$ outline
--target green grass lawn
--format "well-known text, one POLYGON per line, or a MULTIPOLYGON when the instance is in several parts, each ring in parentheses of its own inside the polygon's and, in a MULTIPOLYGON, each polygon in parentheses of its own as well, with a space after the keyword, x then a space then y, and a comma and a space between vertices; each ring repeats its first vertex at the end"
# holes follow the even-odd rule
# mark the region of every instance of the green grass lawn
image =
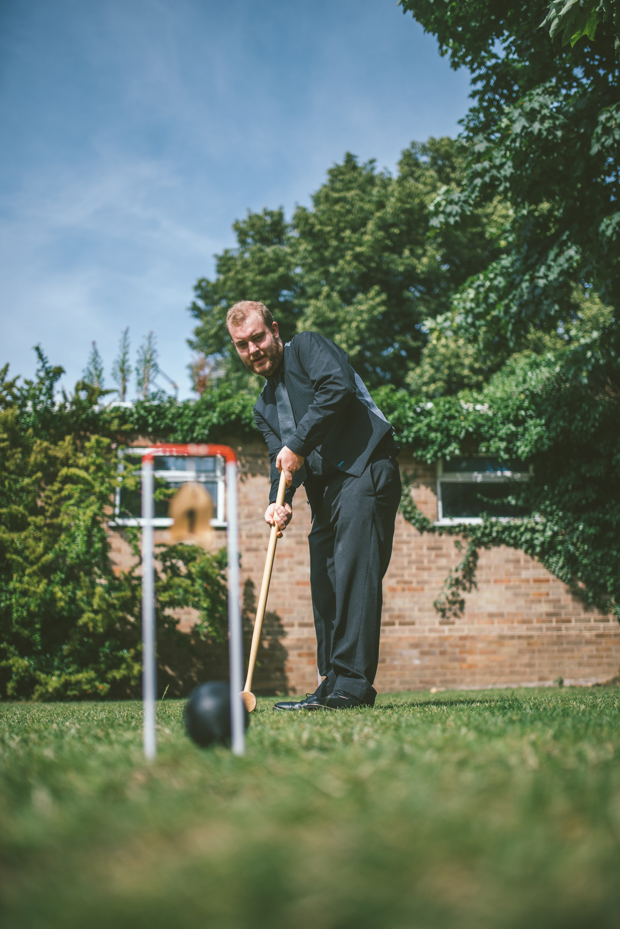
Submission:
POLYGON ((563 928, 620 926, 620 687, 383 695, 375 708, 332 713, 275 714, 270 700, 261 700, 248 733, 246 757, 237 759, 226 748, 199 751, 183 734, 181 700, 158 705, 159 759, 148 766, 141 755, 141 708, 138 703, 0 704, 0 850, 3 929, 99 929, 186 929, 203 926, 218 929, 467 929, 475 927, 563 928))

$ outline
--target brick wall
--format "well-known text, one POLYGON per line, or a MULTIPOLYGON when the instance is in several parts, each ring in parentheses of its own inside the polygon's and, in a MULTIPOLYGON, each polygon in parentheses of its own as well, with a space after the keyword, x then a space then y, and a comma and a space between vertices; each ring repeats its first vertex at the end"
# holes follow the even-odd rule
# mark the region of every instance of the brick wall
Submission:
MULTIPOLYGON (((602 681, 615 675, 620 664, 620 627, 614 618, 583 606, 560 581, 524 553, 504 547, 481 553, 477 574, 478 589, 467 596, 464 617, 446 622, 432 608, 448 572, 461 559, 451 538, 420 534, 398 515, 392 561, 384 582, 384 609, 380 660, 376 686, 379 691, 437 688, 549 684, 561 675, 567 683, 602 681)), ((310 530, 310 510, 302 487, 296 494, 293 521, 278 546, 254 691, 304 693, 316 687, 316 658, 310 592, 307 536, 310 530)), ((269 530, 262 519, 268 496, 268 461, 262 444, 240 447, 239 519, 246 639, 249 635, 263 570, 269 530)), ((400 455, 401 469, 414 473, 414 499, 427 517, 437 518, 434 469, 400 455)), ((132 555, 121 531, 111 532, 112 556, 120 570, 130 562, 132 555)), ((225 532, 217 531, 214 546, 225 545, 225 532)), ((179 617, 185 629, 192 621, 191 611, 179 617)), ((157 532, 156 539, 163 541, 167 534, 157 532)))

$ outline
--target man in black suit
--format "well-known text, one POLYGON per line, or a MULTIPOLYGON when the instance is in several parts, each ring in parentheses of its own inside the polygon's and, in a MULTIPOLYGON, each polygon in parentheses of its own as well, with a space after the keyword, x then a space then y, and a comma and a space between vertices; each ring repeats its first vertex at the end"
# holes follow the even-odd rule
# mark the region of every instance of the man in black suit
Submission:
POLYGON ((402 490, 392 429, 349 363, 347 354, 327 338, 312 332, 302 332, 283 346, 277 324, 264 304, 245 300, 228 310, 227 325, 233 344, 246 367, 267 380, 254 409, 255 420, 268 445, 271 467, 271 491, 265 521, 278 527, 280 536, 292 518, 292 501, 295 490, 303 481, 312 511, 312 529, 309 537, 312 599, 317 639, 318 668, 323 680, 315 692, 304 700, 277 702, 276 710, 335 709, 374 704, 376 692, 373 686, 378 662, 383 580, 391 555, 395 518, 402 490), (288 489, 282 507, 275 504, 280 472, 286 472, 288 489))

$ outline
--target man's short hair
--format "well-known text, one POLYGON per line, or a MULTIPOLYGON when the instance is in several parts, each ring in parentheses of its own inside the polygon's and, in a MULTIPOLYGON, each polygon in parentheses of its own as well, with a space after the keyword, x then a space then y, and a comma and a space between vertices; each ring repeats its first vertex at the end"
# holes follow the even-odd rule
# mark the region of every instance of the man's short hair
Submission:
POLYGON ((244 322, 247 317, 253 313, 258 313, 270 330, 274 322, 272 314, 264 304, 256 301, 240 301, 234 305, 228 310, 226 318, 226 325, 230 335, 230 325, 239 325, 244 322))

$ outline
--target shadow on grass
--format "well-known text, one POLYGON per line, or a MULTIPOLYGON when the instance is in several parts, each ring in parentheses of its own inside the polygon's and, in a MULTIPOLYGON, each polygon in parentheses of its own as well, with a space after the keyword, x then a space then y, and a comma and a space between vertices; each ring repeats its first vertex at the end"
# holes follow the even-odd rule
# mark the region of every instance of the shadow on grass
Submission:
MULTIPOLYGON (((196 685, 212 680, 229 681, 229 653, 228 642, 202 638, 198 630, 194 628, 188 632, 172 636, 160 635, 158 643, 158 694, 160 698, 165 692, 169 698, 186 697, 196 685)), ((268 611, 265 615, 254 674, 253 691, 258 695, 277 693, 288 693, 289 686, 285 668, 288 653, 282 642, 286 634, 278 613, 268 611)), ((244 584, 242 616, 244 647, 244 660, 247 666, 256 610, 256 600, 254 584, 249 578, 244 584)))
MULTIPOLYGON (((257 695, 287 694, 289 690, 288 678, 285 670, 288 653, 282 641, 287 634, 283 626, 280 616, 275 611, 266 611, 263 623, 252 687, 253 692, 257 695)), ((243 590, 243 619, 244 653, 245 659, 249 656, 257 604, 255 585, 251 579, 246 579, 243 590)))

